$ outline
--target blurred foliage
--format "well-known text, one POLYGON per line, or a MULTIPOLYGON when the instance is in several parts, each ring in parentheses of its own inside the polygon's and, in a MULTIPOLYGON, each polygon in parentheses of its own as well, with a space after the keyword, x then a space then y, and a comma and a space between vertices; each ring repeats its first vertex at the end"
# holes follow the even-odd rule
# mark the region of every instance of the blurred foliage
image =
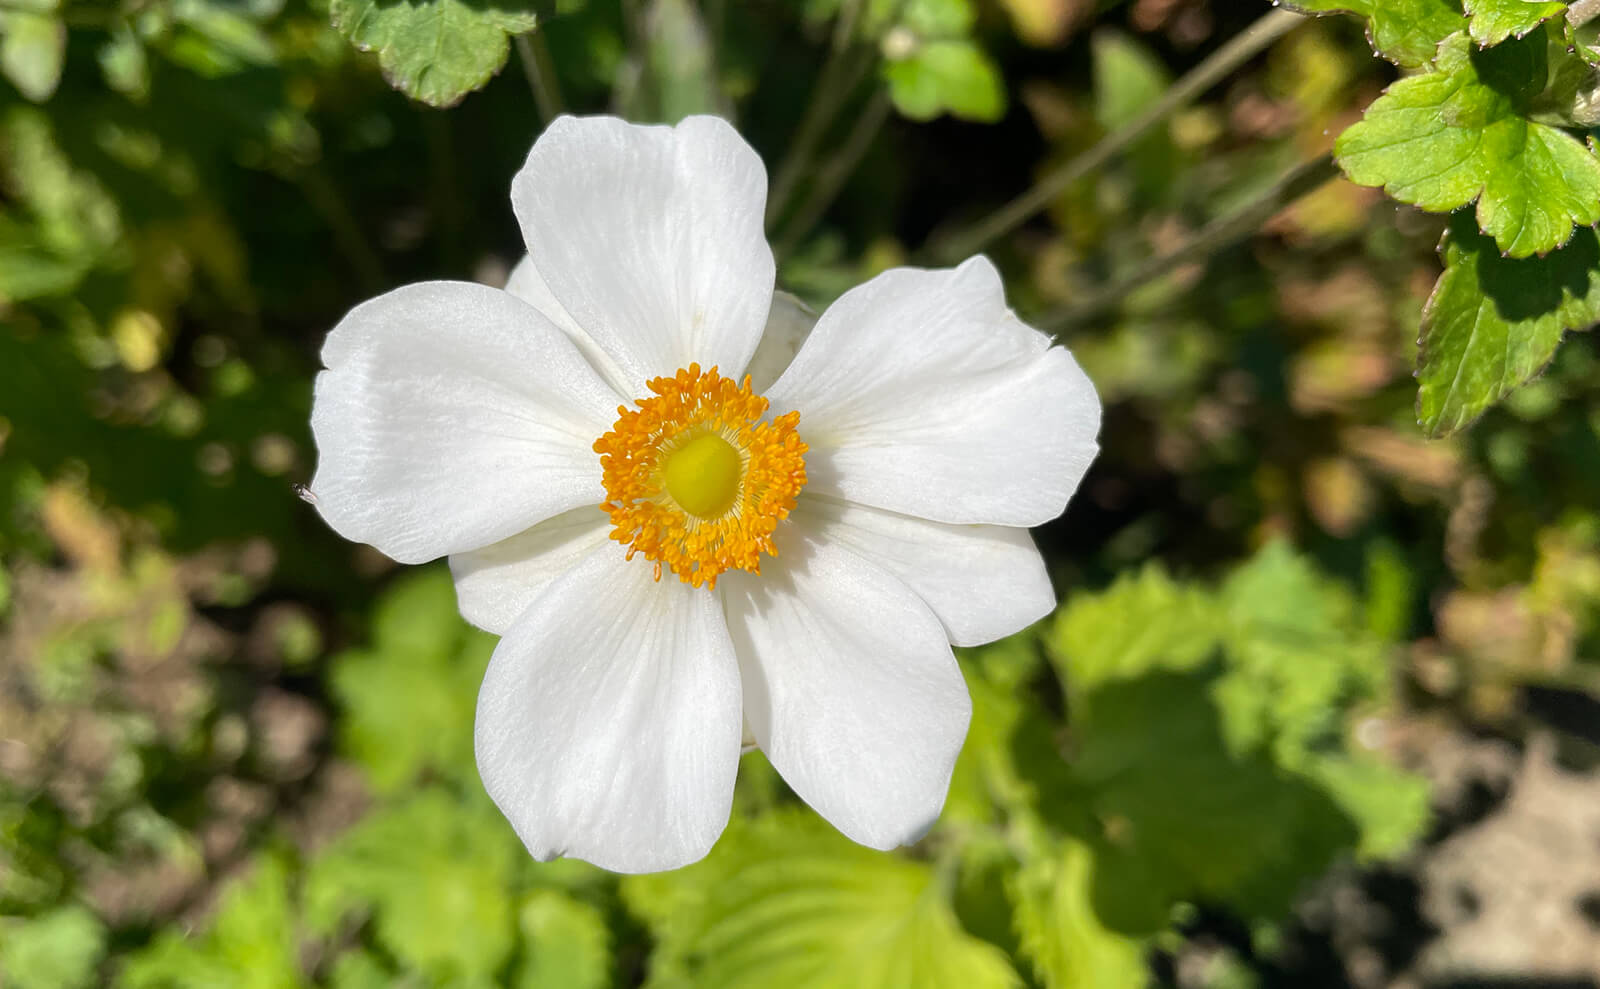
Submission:
POLYGON ((732 825, 706 861, 672 874, 621 879, 575 862, 534 863, 481 790, 471 756, 475 691, 495 640, 462 624, 442 567, 396 576, 378 555, 334 538, 295 493, 314 465, 307 420, 320 338, 349 306, 387 287, 428 277, 503 279, 522 252, 505 192, 537 129, 539 100, 655 121, 708 111, 732 115, 770 164, 781 283, 817 308, 879 269, 913 260, 1140 117, 1171 85, 1269 8, 1185 0, 843 0, 369 4, 291 0, 0 0, 0 983, 31 987, 829 985, 1249 986, 1263 983, 1299 903, 1331 874, 1403 855, 1428 828, 1429 793, 1403 740, 1425 721, 1517 735, 1527 688, 1593 693, 1600 633, 1600 367, 1591 337, 1560 338, 1594 323, 1595 248, 1579 130, 1595 40, 1555 3, 1337 3, 1363 16, 1376 49, 1412 73, 1396 84, 1353 18, 1313 18, 1049 199, 1040 215, 989 247, 1023 318, 1059 327, 1107 403, 1102 456, 1065 517, 1037 532, 1064 604, 1031 631, 963 655, 975 716, 941 822, 917 847, 888 856, 849 844, 795 799, 758 752, 744 757, 732 825), (1377 191, 1337 180, 1087 313, 1078 307, 1270 190, 1288 169, 1335 146, 1354 177, 1452 219, 1389 206, 1377 191), (1569 161, 1554 184, 1497 156, 1456 155, 1476 139, 1569 161), (1248 934, 1192 975, 1203 918, 1219 915, 1248 934), (1418 434, 1410 376, 1420 325, 1422 416, 1439 441, 1418 434), (1460 165, 1429 187, 1418 173, 1460 165))

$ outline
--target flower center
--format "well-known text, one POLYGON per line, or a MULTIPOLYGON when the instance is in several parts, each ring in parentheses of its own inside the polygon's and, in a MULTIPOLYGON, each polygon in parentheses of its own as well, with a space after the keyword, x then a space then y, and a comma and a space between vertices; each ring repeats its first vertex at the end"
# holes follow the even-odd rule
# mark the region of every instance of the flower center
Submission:
POLYGON ((665 457, 664 477, 667 493, 688 512, 699 519, 714 519, 726 513, 736 498, 743 471, 742 459, 738 451, 718 433, 709 432, 700 435, 679 446, 665 457))
POLYGON ((629 545, 628 559, 639 553, 655 563, 658 581, 663 567, 693 586, 715 587, 717 576, 731 568, 758 573, 761 554, 776 555, 772 535, 778 523, 787 517, 805 483, 804 444, 796 433, 797 411, 765 421, 768 400, 752 393, 749 376, 740 384, 693 364, 670 377, 659 377, 647 383, 653 395, 637 401, 637 410, 619 406, 617 423, 593 445, 601 458, 607 510, 614 527, 610 538, 629 545))

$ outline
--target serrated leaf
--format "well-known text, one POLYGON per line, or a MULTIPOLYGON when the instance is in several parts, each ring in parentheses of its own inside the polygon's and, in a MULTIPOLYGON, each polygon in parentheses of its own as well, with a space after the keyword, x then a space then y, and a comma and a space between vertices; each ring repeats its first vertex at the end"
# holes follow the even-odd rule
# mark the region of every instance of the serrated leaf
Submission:
POLYGON ((1093 864, 1091 847, 1080 841, 1067 839, 1057 854, 1035 856, 1013 875, 1008 883, 1021 950, 1047 989, 1139 989, 1148 984, 1149 976, 1145 961, 1146 939, 1109 930, 1097 917, 1090 895, 1093 864))
POLYGON ((1493 241, 1479 233, 1468 216, 1454 217, 1442 245, 1445 268, 1423 312, 1419 361, 1418 417, 1429 436, 1447 435, 1466 426, 1503 397, 1541 372, 1551 359, 1565 331, 1587 329, 1600 321, 1600 244, 1593 229, 1583 229, 1564 247, 1541 258, 1513 259, 1501 257, 1493 241))
POLYGON ((513 985, 518 989, 604 989, 610 982, 610 933, 603 915, 594 907, 557 890, 541 889, 533 892, 524 900, 518 912, 518 925, 524 941, 523 953, 513 985))
POLYGON ((1356 844, 1355 827, 1321 788, 1279 768, 1260 750, 1237 751, 1222 728, 1223 714, 1211 697, 1215 673, 1162 673, 1105 684, 1081 698, 1071 768, 1086 792, 1106 846, 1094 875, 1094 901, 1097 914, 1111 928, 1139 933, 1159 922, 1161 903, 1192 898, 1227 903, 1248 916, 1273 916, 1285 908, 1302 883, 1321 873, 1338 850, 1356 844))
POLYGON ((1346 13, 1361 17, 1367 22, 1367 35, 1374 50, 1387 59, 1406 67, 1422 67, 1433 61, 1441 40, 1466 27, 1466 21, 1449 0, 1292 0, 1284 5, 1310 14, 1346 13))
POLYGON ((386 593, 374 609, 374 646, 347 651, 332 658, 329 681, 345 712, 338 725, 339 750, 363 767, 375 789, 385 792, 406 788, 426 773, 476 786, 472 731, 477 690, 495 643, 494 637, 467 627, 456 612, 454 592, 447 572, 440 567, 407 576, 386 593))
POLYGON ((886 63, 883 71, 891 99, 900 114, 915 120, 931 120, 946 112, 958 118, 991 123, 1004 115, 1006 100, 1004 85, 998 68, 990 57, 970 41, 933 41, 922 46, 908 57, 886 63))
POLYGON ((1236 746, 1269 745, 1279 766, 1298 770, 1304 766, 1309 753, 1340 734, 1351 702, 1373 698, 1381 689, 1387 671, 1382 645, 1368 637, 1357 620, 1355 600, 1342 586, 1322 576, 1282 541, 1271 543, 1225 581, 1219 597, 1226 616, 1227 672, 1217 685, 1216 697, 1223 710, 1229 741, 1236 746))
POLYGON ((647 920, 657 941, 647 985, 718 989, 729 987, 807 986, 811 989, 878 989, 882 987, 973 989, 1016 985, 1020 982, 1002 952, 962 931, 929 866, 859 847, 807 812, 774 813, 752 822, 735 821, 706 860, 675 873, 625 878, 622 891, 631 908, 647 920))
POLYGON ((1496 45, 1510 37, 1521 38, 1549 19, 1563 15, 1568 4, 1554 0, 1464 0, 1464 8, 1470 19, 1469 31, 1473 39, 1481 46, 1496 45))
POLYGON ((298 967, 299 946, 289 890, 290 869, 284 855, 269 853, 258 858, 251 869, 226 887, 209 932, 202 935, 187 934, 175 926, 162 932, 151 944, 130 958, 122 970, 118 984, 129 989, 291 989, 307 984, 298 967))
POLYGON ((70 905, 24 920, 9 920, 0 924, 0 983, 16 989, 76 989, 92 985, 96 969, 105 951, 106 933, 104 926, 94 914, 82 906, 70 905))
POLYGON ((385 78, 408 96, 436 107, 448 107, 484 84, 503 66, 509 53, 509 36, 534 30, 537 18, 530 0, 492 0, 483 4, 460 0, 402 0, 388 4, 379 0, 331 0, 330 12, 335 28, 360 50, 376 52, 385 78))
POLYGON ((53 95, 60 81, 67 39, 67 27, 58 15, 6 10, 0 23, 0 71, 26 99, 36 103, 45 103, 53 95))
POLYGON ((524 854, 512 831, 493 809, 478 801, 463 801, 437 788, 427 788, 401 804, 372 814, 336 841, 310 865, 304 885, 305 921, 318 933, 332 933, 349 915, 371 913, 377 942, 395 958, 439 981, 490 979, 510 957, 514 942, 514 923, 507 883, 524 854))
POLYGON ((1355 852, 1360 859, 1369 860, 1395 855, 1405 850, 1425 829, 1430 818, 1430 791, 1426 780, 1396 767, 1369 759, 1345 758, 1328 758, 1316 761, 1309 773, 1357 825, 1361 836, 1355 852))
POLYGON ((1059 612, 1046 636, 1047 647, 1070 691, 1086 690, 1109 680, 1137 676, 1156 668, 1181 670, 1191 668, 1204 661, 1218 645, 1222 627, 1216 605, 1203 590, 1174 582, 1158 564, 1151 564, 1135 575, 1123 575, 1111 587, 1097 594, 1074 594, 1059 612))
POLYGON ((1437 70, 1397 81, 1369 107, 1363 120, 1343 132, 1336 145, 1336 154, 1348 177, 1359 185, 1382 186, 1391 197, 1434 212, 1448 212, 1477 201, 1477 222, 1506 253, 1516 258, 1549 251, 1568 241, 1575 225, 1589 226, 1600 220, 1600 163, 1590 149, 1562 130, 1526 119, 1528 101, 1543 88, 1547 70, 1546 42, 1541 34, 1478 52, 1464 35, 1453 38, 1441 48, 1437 70))

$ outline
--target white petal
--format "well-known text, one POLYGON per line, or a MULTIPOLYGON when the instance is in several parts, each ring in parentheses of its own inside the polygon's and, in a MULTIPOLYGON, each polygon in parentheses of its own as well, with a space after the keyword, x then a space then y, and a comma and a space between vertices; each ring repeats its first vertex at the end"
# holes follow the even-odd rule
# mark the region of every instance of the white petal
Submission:
POLYGON ((820 540, 839 543, 899 578, 923 599, 943 624, 953 644, 961 646, 980 645, 1017 632, 1048 614, 1057 602, 1043 561, 1026 528, 984 525, 950 525, 818 497, 801 497, 794 518, 818 532, 820 540))
POLYGON ((331 332, 321 354, 327 369, 316 378, 312 425, 320 460, 310 489, 325 520, 345 537, 371 544, 398 561, 413 563, 494 543, 566 510, 603 501, 600 465, 591 445, 616 419, 616 397, 560 331, 534 309, 503 291, 469 283, 429 282, 402 287, 354 308, 331 332))
POLYGON ((503 634, 551 582, 606 542, 612 526, 605 512, 596 506, 587 506, 553 517, 517 535, 485 547, 449 556, 449 564, 454 579, 460 613, 467 621, 493 634, 503 634))
POLYGON ((576 322, 550 291, 548 285, 533 263, 531 256, 525 255, 509 274, 504 290, 536 308, 567 335, 601 375, 617 391, 620 401, 628 402, 640 397, 631 381, 608 355, 576 322))
POLYGON ((571 856, 621 873, 673 869, 704 857, 728 822, 741 739, 739 672, 717 597, 669 577, 656 583, 645 560, 625 561, 622 546, 602 546, 556 580, 511 627, 495 651, 480 690, 475 735, 478 768, 485 787, 536 859, 571 856))
POLYGON ((698 362, 705 368, 718 365, 725 376, 740 377, 757 345, 773 294, 774 262, 762 230, 767 178, 760 158, 724 120, 692 116, 673 128, 632 125, 613 117, 557 118, 540 138, 513 182, 512 199, 532 260, 554 298, 627 376, 634 397, 645 395, 644 381, 698 362))
POLYGON ((775 383, 794 359, 817 322, 817 315, 799 299, 790 293, 779 291, 774 294, 768 320, 759 345, 746 371, 752 379, 753 390, 758 394, 763 393, 775 383))
POLYGON ((998 272, 980 256, 952 270, 893 269, 846 293, 824 312, 811 336, 781 379, 768 391, 773 413, 800 410, 799 434, 812 448, 807 455, 808 490, 937 521, 1028 526, 1059 516, 1096 453, 1101 407, 1092 385, 1068 352, 1019 321, 1006 307, 998 272))
POLYGON ((730 571, 721 578, 730 631, 741 661, 746 717, 755 740, 790 787, 849 838, 882 850, 919 839, 939 815, 970 717, 971 701, 941 625, 918 596, 896 578, 841 547, 797 534, 793 525, 777 559, 764 561, 761 575, 730 571))

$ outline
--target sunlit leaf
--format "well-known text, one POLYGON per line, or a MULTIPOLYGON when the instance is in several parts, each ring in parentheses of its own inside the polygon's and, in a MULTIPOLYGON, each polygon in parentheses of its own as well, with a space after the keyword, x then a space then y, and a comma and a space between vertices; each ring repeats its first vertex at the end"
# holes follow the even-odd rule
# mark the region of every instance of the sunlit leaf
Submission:
POLYGON ((1015 910, 1015 920, 1023 952, 1047 989, 1141 989, 1148 984, 1148 971, 1144 960, 1148 949, 1145 938, 1114 931, 1101 924, 1090 896, 1092 852, 1086 843, 1068 838, 1053 854, 1038 854, 1012 876, 1008 887, 1015 910))
POLYGON ((1366 20, 1368 37, 1375 51, 1398 64, 1409 67, 1423 66, 1432 61, 1441 40, 1466 27, 1466 22, 1453 0, 1290 0, 1286 6, 1310 13, 1351 13, 1366 20))
POLYGON ((58 15, 15 10, 0 11, 0 73, 26 98, 37 103, 49 101, 60 81, 67 40, 67 27, 58 15))
POLYGON ((438 788, 426 788, 402 803, 373 813, 312 861, 304 884, 305 922, 318 932, 330 933, 350 916, 372 916, 374 937, 387 953, 433 978, 443 980, 488 978, 508 961, 515 943, 515 917, 506 886, 526 854, 505 821, 483 800, 463 801, 438 788))
POLYGON ((334 26, 360 50, 376 52, 386 80, 409 96, 436 107, 452 106, 469 92, 483 86, 503 66, 509 53, 510 36, 533 30, 537 24, 536 7, 528 0, 495 0, 485 3, 470 3, 465 0, 404 0, 394 3, 381 3, 377 0, 331 0, 330 11, 334 26))
POLYGON ((518 989, 604 989, 610 982, 610 934, 604 916, 593 907, 557 890, 541 889, 530 893, 518 910, 517 922, 523 939, 522 956, 513 985, 518 989))
POLYGON ((752 822, 734 822, 706 860, 675 873, 625 879, 624 893, 633 909, 647 920, 658 942, 650 964, 650 986, 712 988, 785 986, 849 989, 908 987, 976 989, 1017 985, 1019 981, 1002 952, 962 931, 929 866, 855 845, 810 813, 774 813, 752 822))
POLYGON ((1110 680, 1141 675, 1155 669, 1188 670, 1206 659, 1217 646, 1223 628, 1217 606, 1201 588, 1176 583, 1156 564, 1122 577, 1100 594, 1073 594, 1057 613, 1046 640, 1070 691, 1085 690, 1110 680))
POLYGON ((165 929, 149 946, 133 956, 123 968, 119 984, 130 989, 291 989, 308 984, 299 969, 299 941, 289 889, 290 869, 283 855, 269 854, 259 857, 249 872, 226 887, 208 933, 188 935, 179 927, 165 929))
POLYGON ((459 617, 448 572, 437 568, 406 576, 378 603, 373 621, 374 642, 370 647, 343 652, 332 660, 329 679, 346 713, 337 726, 340 749, 366 769, 374 786, 385 792, 404 788, 429 772, 477 786, 472 734, 477 690, 496 640, 467 626, 459 617))
POLYGON ((1541 33, 1479 52, 1463 34, 1442 47, 1436 70, 1399 80, 1369 107, 1363 120, 1346 130, 1337 141, 1336 153, 1349 178, 1361 185, 1382 186, 1393 198, 1436 212, 1448 212, 1477 201, 1477 222, 1506 253, 1516 258, 1546 252, 1568 241, 1575 225, 1588 226, 1600 220, 1600 162, 1587 146, 1560 129, 1527 119, 1529 101, 1543 88, 1547 70, 1546 42, 1541 33))
POLYGON ((1470 17, 1470 33, 1475 41, 1484 46, 1495 45, 1512 36, 1520 38, 1532 31, 1547 20, 1564 14, 1568 4, 1551 0, 1464 0, 1465 11, 1470 17))
POLYGON ((934 41, 921 46, 909 56, 885 64, 884 73, 894 105, 904 116, 917 120, 930 120, 944 113, 963 119, 991 122, 1003 116, 1006 103, 1005 89, 998 68, 989 56, 971 41, 934 41))
POLYGON ((1454 217, 1443 244, 1445 268, 1423 313, 1419 364, 1418 418, 1429 435, 1445 435, 1465 427, 1495 403, 1545 369, 1566 331, 1587 329, 1600 321, 1600 244, 1593 229, 1582 229, 1566 246, 1543 257, 1512 259, 1502 257, 1493 241, 1479 233, 1468 215, 1454 217))
POLYGON ((106 933, 104 926, 94 914, 82 906, 71 905, 30 918, 0 920, 0 982, 15 989, 76 989, 93 985, 95 971, 105 951, 106 933))

